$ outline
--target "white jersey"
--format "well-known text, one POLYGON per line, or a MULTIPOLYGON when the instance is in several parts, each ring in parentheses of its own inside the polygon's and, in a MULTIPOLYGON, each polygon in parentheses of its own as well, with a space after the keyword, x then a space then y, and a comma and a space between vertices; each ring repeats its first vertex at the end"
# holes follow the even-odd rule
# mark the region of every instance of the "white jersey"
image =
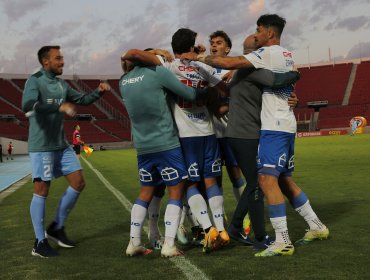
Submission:
MULTIPOLYGON (((261 130, 267 130, 287 132, 292 133, 296 133, 296 120, 292 109, 288 105, 287 100, 293 91, 293 87, 291 85, 286 87, 278 89, 274 89, 266 87, 264 88, 262 98, 261 123, 261 130)), ((253 64, 256 69, 261 68, 267 69, 274 72, 283 73, 293 70, 294 62, 291 52, 278 45, 275 45, 267 47, 263 47, 244 56, 245 58, 253 64)))
MULTIPOLYGON (((226 114, 226 115, 219 119, 213 115, 212 118, 214 129, 215 133, 217 138, 224 138, 226 133, 227 121, 228 114, 226 114)), ((223 76, 230 72, 230 70, 215 68, 216 71, 215 76, 222 80, 223 76)))
MULTIPOLYGON (((174 97, 174 102, 171 102, 171 108, 173 112, 174 118, 178 128, 180 138, 187 137, 215 135, 210 115, 207 108, 202 101, 187 101, 180 97, 174 97)), ((179 58, 171 62, 166 62, 160 59, 164 67, 165 67, 175 74, 178 79, 183 83, 194 88, 203 88, 209 86, 214 86, 220 82, 220 79, 215 76, 215 69, 201 62, 193 61, 187 64, 182 63, 179 58)))

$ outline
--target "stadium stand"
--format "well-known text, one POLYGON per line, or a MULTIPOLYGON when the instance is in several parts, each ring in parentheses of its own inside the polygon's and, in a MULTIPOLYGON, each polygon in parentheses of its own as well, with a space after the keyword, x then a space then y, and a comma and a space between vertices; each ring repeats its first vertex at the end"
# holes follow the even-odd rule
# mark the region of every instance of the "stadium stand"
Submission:
POLYGON ((122 139, 116 136, 109 134, 105 131, 97 126, 89 122, 85 121, 84 122, 73 120, 66 120, 64 126, 64 131, 66 136, 69 141, 72 141, 72 134, 74 129, 73 129, 76 124, 79 124, 81 128, 81 137, 84 141, 86 143, 98 143, 113 142, 117 142, 122 141, 122 139))
POLYGON ((351 94, 349 101, 349 104, 365 104, 365 103, 369 104, 370 102, 370 61, 365 61, 367 62, 363 62, 357 66, 357 70, 356 75, 351 94))
POLYGON ((314 109, 312 108, 297 108, 293 110, 296 117, 298 123, 299 122, 304 121, 304 122, 309 121, 310 121, 313 113, 314 113, 314 109))
POLYGON ((25 86, 26 79, 12 79, 12 80, 22 91, 24 88, 24 84, 25 86))
POLYGON ((13 122, 9 121, 0 121, 0 136, 18 140, 26 141, 28 137, 28 129, 13 122))
POLYGON ((131 134, 130 127, 126 127, 128 126, 126 124, 116 120, 99 120, 97 121, 96 122, 96 126, 97 125, 106 131, 110 132, 114 135, 117 136, 122 139, 130 140, 131 138, 131 134))
POLYGON ((16 88, 8 81, 4 79, 0 79, 0 96, 14 105, 19 108, 21 108, 21 102, 22 92, 20 91, 16 88))
POLYGON ((322 66, 297 68, 301 73, 301 79, 297 84, 295 89, 300 101, 297 108, 302 108, 307 107, 307 102, 327 100, 329 105, 341 105, 353 63, 347 64, 326 65, 322 66))
POLYGON ((22 120, 26 118, 24 113, 21 110, 21 109, 13 105, 13 106, 9 104, 10 103, 2 99, 1 94, 0 96, 0 107, 1 109, 0 114, 3 115, 14 115, 17 119, 22 120))
MULTIPOLYGON (((356 116, 363 116, 370 121, 370 60, 365 61, 347 61, 347 63, 303 66, 298 68, 301 73, 301 79, 297 84, 295 90, 300 101, 294 111, 300 131, 320 129, 348 128, 350 119, 356 116), (320 106, 312 106, 312 102, 320 106)), ((87 106, 77 106, 78 115, 76 119, 66 117, 65 130, 68 139, 71 137, 73 126, 78 123, 82 129, 81 135, 87 143, 102 143, 124 141, 131 140, 130 125, 127 112, 120 96, 118 79, 109 78, 105 80, 110 84, 112 90, 104 95, 97 103, 87 106)), ((27 138, 28 121, 21 109, 22 92, 26 81, 25 75, 7 75, 0 75, 0 130, 1 136, 23 140, 27 138)), ((87 77, 81 78, 76 75, 65 78, 69 85, 79 91, 89 92, 97 87, 100 82, 99 78, 87 77)))
POLYGON ((366 104, 358 105, 338 106, 323 108, 320 109, 318 125, 317 127, 320 129, 338 128, 349 127, 350 120, 355 116, 363 116, 368 119, 370 116, 367 116, 369 108, 370 105, 366 104))

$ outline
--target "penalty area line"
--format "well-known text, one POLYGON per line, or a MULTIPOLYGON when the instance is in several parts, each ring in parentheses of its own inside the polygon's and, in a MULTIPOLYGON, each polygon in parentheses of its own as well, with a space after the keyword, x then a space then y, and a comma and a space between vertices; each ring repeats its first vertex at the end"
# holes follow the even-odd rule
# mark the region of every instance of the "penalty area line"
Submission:
MULTIPOLYGON (((186 279, 192 280, 196 280, 200 279, 205 280, 209 280, 205 273, 187 259, 184 257, 174 257, 169 259, 186 277, 186 279)), ((83 157, 80 157, 86 164, 97 176, 107 189, 114 195, 127 211, 129 213, 131 213, 132 203, 118 190, 106 179, 100 171, 93 167, 91 163, 83 157)), ((147 226, 144 229, 147 235, 148 231, 147 226)))

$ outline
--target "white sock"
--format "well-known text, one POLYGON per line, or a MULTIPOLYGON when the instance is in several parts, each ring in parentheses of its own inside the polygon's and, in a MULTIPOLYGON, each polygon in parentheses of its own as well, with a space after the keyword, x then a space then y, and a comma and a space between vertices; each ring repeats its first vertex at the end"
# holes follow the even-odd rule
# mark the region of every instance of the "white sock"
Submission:
POLYGON ((278 243, 290 244, 291 242, 288 232, 286 215, 285 217, 284 215, 283 217, 271 218, 270 219, 272 226, 275 231, 275 235, 276 237, 275 242, 278 243))
POLYGON ((181 213, 182 209, 177 205, 172 204, 168 204, 166 208, 164 221, 165 219, 165 241, 169 246, 173 246, 174 245, 174 241, 179 225, 181 213))
POLYGON ((151 201, 148 208, 148 221, 150 236, 154 238, 159 238, 161 234, 160 233, 158 225, 158 222, 160 213, 160 209, 161 197, 158 197, 154 196, 151 201))
POLYGON ((212 212, 212 216, 216 227, 218 231, 223 231, 224 229, 224 224, 223 220, 224 214, 223 204, 224 200, 223 201, 223 196, 217 195, 218 196, 214 196, 209 199, 208 200, 210 208, 212 212))
POLYGON ((147 213, 147 208, 135 203, 132 208, 131 213, 131 217, 130 236, 134 246, 139 246, 141 243, 141 237, 142 229, 147 213))
POLYGON ((326 227, 320 220, 317 216, 315 212, 313 210, 308 200, 306 203, 301 206, 296 208, 295 210, 303 217, 308 224, 311 230, 312 229, 325 229, 326 227))
POLYGON ((202 195, 198 194, 195 194, 188 198, 188 203, 193 214, 197 220, 201 225, 203 229, 206 229, 212 226, 210 219, 208 214, 207 205, 202 195))

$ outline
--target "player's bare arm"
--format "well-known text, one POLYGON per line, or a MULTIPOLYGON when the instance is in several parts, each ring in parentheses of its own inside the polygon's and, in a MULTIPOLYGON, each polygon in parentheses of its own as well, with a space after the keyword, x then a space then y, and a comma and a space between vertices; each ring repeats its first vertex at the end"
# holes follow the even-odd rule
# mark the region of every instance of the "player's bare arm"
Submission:
POLYGON ((249 61, 243 56, 237 56, 233 57, 229 56, 214 55, 210 55, 198 54, 194 52, 189 52, 181 55, 181 60, 186 60, 199 61, 214 67, 230 70, 243 68, 247 68, 254 67, 252 63, 249 61))
POLYGON ((154 54, 150 52, 136 49, 131 49, 125 53, 121 56, 121 61, 129 60, 130 61, 136 64, 140 64, 148 66, 152 66, 161 65, 161 63, 158 57, 154 54))
POLYGON ((163 49, 155 49, 150 51, 148 51, 154 54, 155 55, 159 55, 163 57, 166 61, 171 62, 174 60, 174 56, 168 51, 163 49))

